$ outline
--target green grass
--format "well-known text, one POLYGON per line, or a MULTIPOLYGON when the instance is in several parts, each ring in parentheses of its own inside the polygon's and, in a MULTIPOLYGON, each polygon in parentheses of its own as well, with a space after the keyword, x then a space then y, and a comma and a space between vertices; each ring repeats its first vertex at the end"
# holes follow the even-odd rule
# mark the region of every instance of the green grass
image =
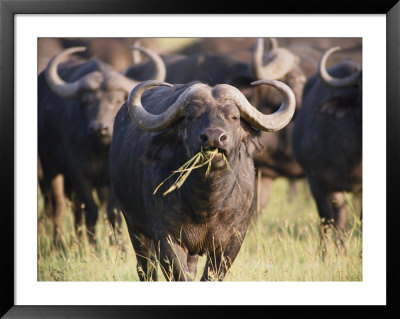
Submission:
MULTIPOLYGON (((346 194, 348 204, 348 226, 344 242, 346 253, 332 242, 327 247, 327 251, 323 259, 320 238, 319 220, 315 205, 305 184, 300 182, 296 198, 289 201, 289 183, 283 179, 278 179, 273 186, 270 200, 266 208, 251 226, 243 243, 240 253, 226 276, 224 281, 362 281, 362 225, 354 207, 352 195, 346 194)), ((73 216, 69 206, 63 227, 67 245, 66 254, 52 244, 52 223, 44 213, 42 196, 38 194, 38 281, 138 281, 135 255, 129 239, 125 223, 122 226, 122 232, 119 238, 120 244, 116 243, 112 230, 101 212, 96 228, 97 235, 95 245, 90 245, 86 237, 78 239, 75 234, 73 216)), ((200 257, 196 279, 200 279, 205 261, 205 257, 200 257)), ((159 280, 165 280, 159 268, 159 280)), ((336 237, 332 235, 327 238, 332 240, 336 237)))

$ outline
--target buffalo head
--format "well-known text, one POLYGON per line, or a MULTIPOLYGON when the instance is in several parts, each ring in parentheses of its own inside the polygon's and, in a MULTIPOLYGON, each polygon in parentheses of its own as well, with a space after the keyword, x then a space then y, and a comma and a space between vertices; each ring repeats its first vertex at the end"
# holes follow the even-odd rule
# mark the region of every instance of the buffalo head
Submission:
MULTIPOLYGON (((238 153, 240 144, 247 139, 253 129, 272 132, 279 130, 288 124, 292 117, 295 109, 295 98, 291 89, 280 81, 254 81, 251 85, 268 85, 276 88, 282 96, 282 103, 278 111, 269 115, 265 115, 252 106, 241 92, 233 86, 222 84, 211 87, 202 83, 195 83, 186 88, 168 108, 161 114, 152 114, 146 111, 141 102, 141 97, 145 90, 158 86, 172 86, 168 83, 156 81, 149 81, 141 83, 133 89, 128 98, 127 104, 129 113, 133 121, 143 130, 157 132, 165 129, 176 123, 180 129, 178 134, 189 158, 201 150, 205 151, 217 148, 228 160, 238 153)), ((157 93, 162 97, 163 91, 167 89, 158 88, 157 93)), ((219 163, 223 166, 221 155, 219 163)))
MULTIPOLYGON (((57 95, 63 98, 78 100, 82 108, 87 119, 87 134, 96 142, 101 144, 110 145, 113 131, 113 121, 118 108, 123 104, 132 88, 140 82, 138 82, 128 78, 116 71, 109 65, 94 58, 88 61, 85 66, 84 70, 78 72, 79 76, 75 76, 72 82, 67 82, 62 79, 58 72, 58 66, 60 62, 70 55, 77 52, 85 51, 86 47, 72 47, 61 52, 51 59, 45 71, 46 80, 51 90, 57 95)), ((166 75, 165 66, 160 57, 154 53, 146 49, 139 47, 132 47, 133 50, 137 50, 142 52, 146 55, 155 63, 157 72, 153 77, 157 80, 164 80, 166 75)))
POLYGON ((324 87, 324 99, 320 101, 323 103, 320 110, 322 113, 326 113, 341 118, 345 116, 353 109, 356 108, 361 109, 362 105, 362 69, 360 64, 351 60, 345 60, 339 64, 329 69, 326 68, 327 61, 330 55, 340 49, 340 47, 333 47, 325 52, 319 61, 318 68, 318 77, 324 87))
POLYGON ((319 61, 318 68, 318 74, 323 83, 330 87, 335 88, 342 88, 356 86, 361 86, 362 75, 361 66, 360 64, 349 60, 342 62, 344 64, 349 68, 354 70, 354 72, 346 77, 342 77, 338 78, 331 76, 328 72, 326 68, 326 64, 328 59, 331 54, 342 49, 339 47, 333 47, 326 51, 319 61))
POLYGON ((274 38, 270 38, 270 49, 265 52, 264 47, 264 38, 258 38, 252 53, 250 60, 247 64, 246 73, 230 80, 229 83, 240 89, 249 101, 265 112, 271 111, 275 111, 280 104, 281 98, 279 94, 269 86, 253 87, 248 85, 251 81, 268 80, 278 80, 283 82, 289 86, 294 92, 296 100, 296 108, 300 107, 302 99, 302 94, 306 78, 300 66, 300 58, 287 49, 278 46, 278 41, 274 38))

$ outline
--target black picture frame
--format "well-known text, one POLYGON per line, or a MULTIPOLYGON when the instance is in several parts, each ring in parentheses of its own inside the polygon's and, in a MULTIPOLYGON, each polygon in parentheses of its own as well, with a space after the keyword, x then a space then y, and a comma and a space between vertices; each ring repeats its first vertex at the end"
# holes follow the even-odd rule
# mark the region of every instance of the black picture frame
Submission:
MULTIPOLYGON (((0 195, 2 206, 1 255, 2 273, 0 286, 2 295, 0 314, 6 318, 149 318, 181 317, 187 315, 194 317, 207 316, 224 317, 231 313, 237 316, 247 317, 255 311, 273 317, 286 315, 311 317, 316 314, 331 317, 353 317, 363 315, 382 318, 399 317, 398 296, 397 289, 399 282, 398 270, 399 263, 396 257, 398 238, 396 230, 399 224, 397 215, 398 207, 395 197, 395 185, 398 175, 399 151, 397 138, 400 134, 399 90, 400 24, 400 5, 397 0, 383 1, 321 1, 294 2, 290 5, 285 2, 278 2, 272 5, 260 2, 246 1, 246 5, 232 3, 228 6, 203 0, 200 6, 194 6, 192 2, 175 1, 139 0, 134 1, 114 0, 90 1, 61 0, 47 1, 0 0, 0 55, 1 59, 0 72, 0 179, 2 188, 0 195), (296 13, 319 14, 327 13, 336 14, 386 14, 387 28, 386 36, 387 40, 387 129, 386 133, 387 159, 386 173, 380 168, 387 178, 387 305, 371 307, 367 306, 291 306, 287 307, 269 306, 242 306, 238 307, 212 306, 203 307, 199 306, 25 306, 15 305, 14 300, 14 189, 15 185, 14 125, 14 19, 16 14, 49 14, 133 14, 221 14, 225 13, 264 14, 296 13)), ((379 214, 384 212, 377 212, 377 219, 379 214)))

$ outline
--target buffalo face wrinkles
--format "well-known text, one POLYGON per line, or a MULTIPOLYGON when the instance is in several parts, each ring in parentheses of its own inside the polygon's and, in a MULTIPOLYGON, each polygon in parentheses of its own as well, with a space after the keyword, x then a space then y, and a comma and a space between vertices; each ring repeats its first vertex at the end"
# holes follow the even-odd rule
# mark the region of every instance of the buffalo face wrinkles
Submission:
POLYGON ((209 99, 201 102, 195 98, 186 108, 185 125, 183 136, 183 143, 186 147, 186 154, 189 158, 201 151, 207 152, 218 149, 218 153, 215 157, 214 163, 217 159, 222 161, 222 154, 224 154, 228 160, 232 157, 241 141, 240 130, 240 113, 234 102, 234 101, 222 99, 209 99))

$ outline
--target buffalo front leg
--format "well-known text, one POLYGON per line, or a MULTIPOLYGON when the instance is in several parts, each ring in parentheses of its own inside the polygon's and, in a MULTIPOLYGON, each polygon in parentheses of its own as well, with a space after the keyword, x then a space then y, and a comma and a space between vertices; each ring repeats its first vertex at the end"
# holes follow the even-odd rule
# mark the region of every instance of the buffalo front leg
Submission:
POLYGON ((56 245, 61 245, 62 249, 66 247, 65 241, 63 237, 62 226, 65 217, 66 205, 66 201, 64 189, 64 177, 62 174, 58 174, 51 180, 50 189, 50 194, 54 210, 54 216, 53 214, 54 222, 54 238, 56 245))
POLYGON ((121 210, 120 210, 116 199, 113 193, 111 192, 110 191, 109 201, 108 199, 107 208, 107 217, 112 227, 113 238, 119 245, 124 246, 124 242, 122 234, 122 214, 121 210))
POLYGON ((341 232, 345 230, 345 228, 347 220, 346 205, 345 198, 343 192, 334 192, 330 194, 330 201, 333 207, 334 213, 334 219, 335 223, 341 232))
POLYGON ((158 242, 159 252, 159 260, 162 272, 167 280, 172 281, 191 281, 195 278, 192 277, 193 271, 193 259, 189 258, 187 253, 181 245, 170 235, 162 236, 158 242), (191 267, 189 270, 188 263, 189 259, 191 267))
POLYGON ((188 254, 187 261, 187 266, 189 271, 189 275, 193 281, 196 276, 197 270, 197 265, 199 256, 196 254, 197 255, 192 255, 188 254))
POLYGON ((310 181, 310 187, 315 200, 317 205, 318 211, 323 223, 328 224, 334 224, 340 231, 344 231, 346 224, 346 205, 344 196, 343 192, 331 192, 324 190, 324 188, 312 181, 310 181))
POLYGON ((75 229, 77 234, 79 238, 81 238, 83 234, 83 229, 82 218, 84 213, 85 207, 85 205, 81 199, 76 195, 74 195, 72 199, 73 205, 74 220, 75 224, 75 229))
MULTIPOLYGON (((76 194, 77 198, 80 203, 80 207, 77 207, 76 214, 81 214, 82 210, 84 212, 87 230, 90 236, 89 237, 90 241, 93 241, 95 232, 95 226, 97 221, 98 213, 98 208, 95 202, 92 194, 93 188, 91 184, 87 179, 82 177, 82 174, 71 174, 74 182, 73 188, 76 190, 76 194)), ((80 216, 76 216, 76 219, 79 223, 80 219, 80 216)))
POLYGON ((121 223, 122 219, 121 215, 116 198, 112 190, 111 186, 106 186, 104 187, 98 187, 97 191, 101 205, 101 211, 105 210, 106 212, 105 218, 108 220, 112 227, 113 232, 117 238, 121 235, 121 223))
POLYGON ((323 186, 316 182, 312 179, 309 179, 310 188, 317 206, 318 212, 320 217, 323 224, 331 224, 335 220, 333 208, 331 202, 329 198, 329 193, 325 190, 323 186))
POLYGON ((134 231, 129 232, 133 247, 135 251, 137 262, 137 271, 140 281, 157 281, 158 277, 157 272, 157 264, 156 253, 154 247, 153 242, 142 234, 134 231))
POLYGON ((121 212, 119 208, 117 200, 111 187, 108 187, 108 191, 107 212, 107 216, 109 220, 115 231, 119 234, 121 234, 121 223, 122 219, 121 212))
POLYGON ((322 256, 324 258, 328 250, 329 245, 333 241, 336 247, 346 253, 346 250, 343 239, 343 232, 345 225, 345 221, 346 214, 344 197, 343 193, 336 192, 332 193, 324 191, 322 187, 317 187, 317 185, 310 180, 310 187, 317 205, 318 211, 321 218, 320 233, 322 256))
MULTIPOLYGON (((207 258, 206 263, 203 274, 200 281, 208 281, 215 280, 222 281, 226 275, 229 269, 236 258, 241 246, 241 242, 240 238, 236 238, 231 239, 230 244, 226 247, 217 246, 217 247, 214 246, 212 250, 207 253, 207 258)), ((239 237, 243 238, 244 234, 239 237)))

